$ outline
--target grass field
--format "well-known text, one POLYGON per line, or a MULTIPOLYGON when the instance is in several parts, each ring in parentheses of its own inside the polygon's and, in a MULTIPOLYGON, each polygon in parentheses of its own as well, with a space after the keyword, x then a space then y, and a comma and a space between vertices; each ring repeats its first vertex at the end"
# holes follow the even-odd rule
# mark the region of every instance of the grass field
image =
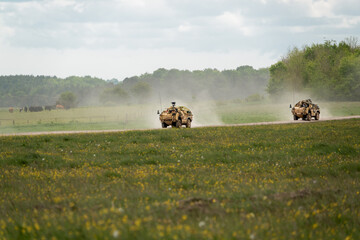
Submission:
POLYGON ((92 130, 115 129, 133 129, 150 128, 149 121, 157 116, 155 110, 150 111, 147 106, 120 106, 118 107, 85 107, 66 110, 57 110, 38 112, 19 112, 9 113, 7 109, 3 109, 0 112, 0 133, 24 132, 45 131, 78 130, 92 130), (145 115, 151 117, 144 122, 145 115))
MULTIPOLYGON (((128 106, 106 107, 85 107, 66 110, 62 110, 26 113, 16 111, 10 114, 7 109, 0 109, 0 133, 32 132, 43 131, 82 130, 132 129, 149 129, 161 127, 158 117, 156 113, 159 107, 151 105, 132 105, 128 106)), ((184 104, 191 108, 194 113, 194 126, 229 124, 259 122, 280 121, 291 120, 292 118, 288 104, 248 103, 228 101, 226 102, 210 102, 194 103, 184 104)), ((321 109, 321 118, 326 117, 360 115, 360 102, 326 102, 320 103, 321 109)))
POLYGON ((0 137, 0 239, 348 239, 360 239, 360 120, 346 120, 299 124, 235 127, 223 127, 137 131, 115 133, 44 136, 24 136, 0 137))

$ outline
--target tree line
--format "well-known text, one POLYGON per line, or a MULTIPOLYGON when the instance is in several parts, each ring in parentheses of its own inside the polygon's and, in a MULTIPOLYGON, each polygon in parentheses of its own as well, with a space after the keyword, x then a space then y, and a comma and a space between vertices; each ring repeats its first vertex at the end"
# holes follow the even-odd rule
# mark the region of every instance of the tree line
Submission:
POLYGON ((66 78, 59 78, 52 76, 13 75, 12 75, 10 76, 0 76, 0 107, 4 107, 15 106, 19 107, 28 106, 37 106, 54 105, 60 99, 61 95, 69 92, 73 93, 78 101, 77 104, 84 105, 91 104, 93 100, 93 95, 98 96, 100 91, 108 85, 108 83, 101 79, 88 76, 82 77, 78 77, 74 76, 66 78))
POLYGON ((255 94, 264 94, 266 89, 269 77, 269 72, 267 68, 257 70, 250 66, 241 66, 236 69, 220 71, 216 69, 209 69, 192 71, 173 69, 168 70, 162 68, 157 70, 152 73, 147 73, 139 76, 135 76, 119 81, 115 79, 108 81, 101 79, 88 76, 84 77, 69 77, 64 79, 55 77, 45 76, 18 75, 12 76, 0 76, 0 107, 34 105, 50 105, 54 104, 60 100, 68 98, 69 94, 73 94, 72 98, 76 100, 76 104, 72 103, 72 106, 78 105, 82 106, 97 105, 122 104, 141 103, 154 101, 158 102, 159 98, 168 99, 194 100, 209 99, 221 100, 234 98, 239 99, 255 94))
POLYGON ((192 100, 211 99, 215 100, 238 99, 244 98, 254 94, 264 94, 265 92, 269 77, 269 72, 267 68, 257 70, 250 66, 241 66, 236 69, 220 71, 216 69, 197 70, 193 71, 173 69, 168 70, 161 68, 150 74, 148 73, 142 75, 124 79, 121 83, 112 88, 106 89, 101 98, 103 102, 134 102, 141 103, 147 101, 158 101, 160 98, 169 100, 170 99, 174 100, 178 99, 187 101, 192 100))

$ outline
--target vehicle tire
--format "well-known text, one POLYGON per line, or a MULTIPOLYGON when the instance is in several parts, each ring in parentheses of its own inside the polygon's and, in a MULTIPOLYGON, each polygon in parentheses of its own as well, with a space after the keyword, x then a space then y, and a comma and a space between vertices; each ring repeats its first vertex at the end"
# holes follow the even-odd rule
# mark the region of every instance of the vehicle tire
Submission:
POLYGON ((298 120, 298 118, 295 114, 293 117, 294 120, 298 120))
POLYGON ((307 121, 311 121, 311 117, 312 119, 311 114, 312 113, 308 113, 306 117, 306 118, 307 121))
POLYGON ((176 128, 181 128, 182 122, 181 124, 181 120, 178 120, 176 123, 176 128))
POLYGON ((320 118, 320 113, 318 111, 315 116, 315 120, 319 120, 320 118))
POLYGON ((167 128, 167 125, 164 121, 162 124, 162 128, 167 128))
POLYGON ((188 119, 186 124, 186 128, 191 128, 191 121, 192 120, 188 119))

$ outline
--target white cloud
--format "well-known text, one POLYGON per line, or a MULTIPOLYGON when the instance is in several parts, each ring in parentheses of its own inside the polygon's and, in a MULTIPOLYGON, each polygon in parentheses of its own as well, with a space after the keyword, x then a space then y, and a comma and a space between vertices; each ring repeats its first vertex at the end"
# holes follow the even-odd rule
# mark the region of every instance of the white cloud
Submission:
POLYGON ((252 28, 245 22, 245 18, 242 16, 240 12, 225 12, 219 16, 216 17, 216 19, 219 23, 238 31, 242 32, 244 36, 249 36, 253 35, 254 32, 252 28))
POLYGON ((189 24, 187 22, 186 24, 182 24, 178 27, 178 31, 181 32, 188 32, 192 30, 193 27, 189 24))
POLYGON ((288 30, 290 33, 305 33, 311 31, 312 31, 316 28, 312 26, 292 26, 294 27, 289 27, 288 30))
POLYGON ((143 16, 155 15, 157 14, 162 16, 163 15, 167 15, 172 12, 172 9, 167 6, 166 0, 153 0, 149 1, 145 0, 115 0, 115 2, 114 2, 110 0, 107 4, 109 5, 113 5, 118 9, 116 10, 120 10, 120 13, 124 11, 124 10, 139 14, 143 16))
POLYGON ((15 33, 15 32, 14 28, 9 27, 3 24, 3 23, 0 17, 0 43, 5 41, 8 38, 14 35, 15 33))
POLYGON ((79 13, 83 13, 85 8, 85 4, 83 3, 78 3, 74 5, 73 6, 74 11, 79 13))
POLYGON ((360 16, 358 17, 341 17, 341 22, 335 27, 340 28, 345 28, 350 29, 360 24, 360 16))
POLYGON ((77 3, 73 0, 54 0, 50 3, 53 5, 57 7, 66 7, 75 5, 77 3))
POLYGON ((307 16, 314 17, 330 17, 334 16, 333 11, 334 7, 336 3, 336 0, 277 0, 275 1, 281 5, 286 5, 291 13, 293 9, 294 10, 298 12, 298 14, 303 14, 307 16))
POLYGON ((327 0, 328 1, 323 0, 319 0, 317 1, 309 1, 308 3, 310 11, 310 15, 313 17, 334 17, 333 9, 335 4, 335 1, 327 0))
MULTIPOLYGON (((119 0, 117 1, 120 5, 125 6, 138 8, 141 7, 139 8, 144 8, 148 5, 147 2, 148 1, 142 0, 119 0)), ((151 2, 150 3, 151 5, 151 2)))

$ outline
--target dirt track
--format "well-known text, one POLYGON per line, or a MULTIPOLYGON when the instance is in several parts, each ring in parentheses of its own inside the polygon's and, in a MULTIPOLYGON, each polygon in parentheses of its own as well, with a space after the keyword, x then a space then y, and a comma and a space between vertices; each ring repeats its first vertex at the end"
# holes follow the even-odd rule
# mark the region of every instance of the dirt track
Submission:
MULTIPOLYGON (((360 116, 348 116, 344 117, 341 117, 325 118, 318 121, 312 120, 311 122, 299 120, 297 121, 287 121, 265 122, 252 123, 232 124, 219 125, 199 126, 194 126, 194 128, 209 127, 217 127, 240 126, 246 126, 263 125, 267 125, 290 124, 304 124, 308 123, 308 124, 326 121, 336 120, 355 119, 359 119, 360 117, 360 116)), ((32 132, 16 133, 4 134, 0 134, 0 137, 5 136, 25 136, 42 135, 65 134, 73 134, 96 133, 109 133, 114 132, 135 131, 139 131, 152 130, 150 129, 128 129, 124 130, 93 130, 71 131, 62 131, 40 132, 32 132)))

